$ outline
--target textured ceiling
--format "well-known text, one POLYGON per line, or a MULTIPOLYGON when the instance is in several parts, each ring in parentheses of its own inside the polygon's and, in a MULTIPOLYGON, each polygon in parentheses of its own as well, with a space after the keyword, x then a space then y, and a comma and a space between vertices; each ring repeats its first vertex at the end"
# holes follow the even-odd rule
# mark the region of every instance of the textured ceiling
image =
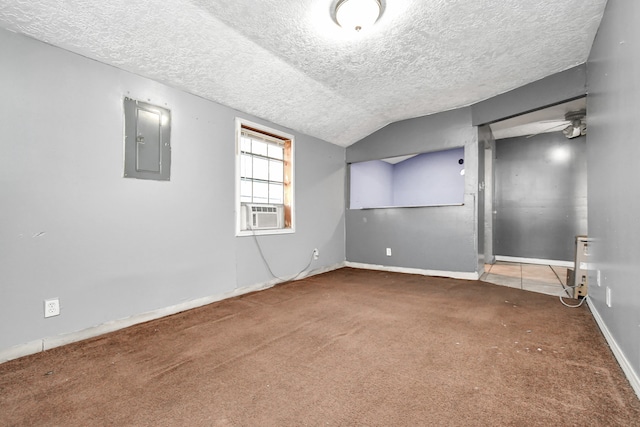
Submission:
POLYGON ((334 0, 79 0, 0 0, 0 26, 167 84, 338 145, 348 146, 391 122, 465 106, 585 62, 598 27, 607 0, 383 0, 384 10, 376 25, 357 34, 338 28, 331 16, 334 0))

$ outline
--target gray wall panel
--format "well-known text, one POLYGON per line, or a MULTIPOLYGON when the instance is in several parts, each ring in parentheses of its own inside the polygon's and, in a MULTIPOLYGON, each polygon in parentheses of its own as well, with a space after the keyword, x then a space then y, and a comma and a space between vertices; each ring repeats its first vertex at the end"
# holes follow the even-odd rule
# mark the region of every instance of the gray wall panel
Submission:
POLYGON ((569 140, 560 132, 542 134, 531 138, 524 137, 496 140, 495 179, 495 194, 494 251, 496 255, 554 260, 573 261, 575 254, 575 236, 587 233, 587 174, 585 136, 569 140))
POLYGON ((495 262, 493 243, 493 198, 494 200, 493 170, 495 147, 495 140, 489 125, 478 127, 480 144, 479 145, 481 153, 478 155, 484 159, 484 187, 484 208, 482 216, 484 223, 482 237, 482 241, 484 245, 479 247, 483 250, 483 262, 491 264, 495 262))
POLYGON ((589 233, 591 240, 591 261, 594 267, 589 276, 589 299, 600 314, 608 329, 636 374, 636 382, 640 371, 640 286, 638 278, 638 269, 640 265, 640 183, 637 165, 640 154, 637 132, 634 125, 638 119, 638 100, 640 96, 640 81, 638 75, 640 68, 640 27, 637 20, 640 15, 640 3, 636 1, 609 0, 588 61, 588 130, 587 139, 589 194, 589 233), (611 288, 611 308, 605 304, 606 288, 611 288), (596 284, 597 270, 601 270, 601 287, 596 284))
MULTIPOLYGON (((398 267, 459 272, 475 272, 477 267, 477 255, 473 248, 475 243, 474 232, 474 222, 468 219, 473 213, 472 206, 461 206, 351 210, 347 211, 347 261, 398 267), (386 257, 386 248, 392 248, 392 257, 386 257)), ((469 204, 473 204, 472 198, 469 204)))
POLYGON ((493 140, 493 136, 489 126, 480 126, 478 130, 478 196, 477 228, 476 232, 478 243, 478 271, 484 271, 484 265, 491 256, 486 254, 486 220, 485 216, 487 203, 491 204, 491 193, 486 193, 486 164, 485 153, 486 147, 490 145, 493 140))
MULTIPOLYGON (((192 95, 5 30, 0 30, 0 48, 3 58, 0 74, 1 151, 0 162, 0 298, 5 306, 0 312, 0 349, 79 330, 123 318, 271 280, 250 237, 234 237, 235 163, 235 116, 279 127, 192 95), (172 168, 170 181, 154 181, 123 178, 124 96, 147 101, 172 110, 172 168), (62 315, 47 319, 43 317, 43 299, 59 296, 62 315)), ((344 262, 344 149, 283 128, 296 136, 296 233, 283 236, 263 236, 265 253, 277 274, 290 276, 306 266, 314 246, 320 249, 320 258, 310 266, 311 270, 344 262)))
POLYGON ((463 206, 358 210, 346 211, 346 247, 347 261, 390 266, 460 272, 477 272, 479 263, 477 246, 478 138, 477 130, 471 125, 470 109, 461 109, 394 123, 347 148, 347 161, 352 162, 379 159, 387 157, 433 151, 463 146, 465 157, 465 193, 463 206), (384 251, 388 247, 392 247, 392 257, 387 257, 384 251))
POLYGON ((577 66, 541 79, 505 93, 475 104, 471 107, 473 124, 478 126, 504 119, 580 97, 586 95, 586 65, 582 64, 577 66))
POLYGON ((478 136, 471 136, 475 132, 471 126, 471 113, 469 107, 392 123, 347 148, 346 159, 348 163, 379 159, 383 158, 420 153, 464 146, 466 142, 475 141, 478 136))

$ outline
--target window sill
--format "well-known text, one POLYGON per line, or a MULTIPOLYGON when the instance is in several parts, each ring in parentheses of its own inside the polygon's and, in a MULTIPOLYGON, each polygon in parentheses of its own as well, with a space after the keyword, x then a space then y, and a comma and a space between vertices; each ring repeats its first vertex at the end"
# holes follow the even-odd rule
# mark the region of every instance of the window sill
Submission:
POLYGON ((282 229, 271 229, 249 230, 244 230, 236 231, 236 237, 256 236, 267 235, 294 234, 296 229, 292 228, 284 228, 282 229))
POLYGON ((364 207, 349 207, 348 210, 360 210, 383 209, 412 208, 435 207, 461 206, 464 206, 464 203, 452 203, 450 204, 443 204, 421 205, 396 205, 386 206, 364 207))

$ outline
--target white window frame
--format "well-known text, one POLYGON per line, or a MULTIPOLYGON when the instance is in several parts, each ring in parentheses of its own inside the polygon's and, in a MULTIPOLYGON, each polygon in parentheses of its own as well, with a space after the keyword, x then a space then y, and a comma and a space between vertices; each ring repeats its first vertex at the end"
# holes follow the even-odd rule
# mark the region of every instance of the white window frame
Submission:
POLYGON ((236 220, 235 231, 235 235, 239 237, 245 236, 260 235, 290 234, 295 232, 295 141, 293 135, 241 118, 235 118, 235 214, 236 220), (287 139, 290 141, 290 158, 291 166, 290 170, 291 182, 289 185, 290 190, 290 209, 291 213, 290 217, 291 223, 290 227, 269 229, 253 230, 241 230, 242 217, 240 185, 241 179, 241 135, 243 127, 247 127, 266 134, 276 135, 284 140, 287 139))

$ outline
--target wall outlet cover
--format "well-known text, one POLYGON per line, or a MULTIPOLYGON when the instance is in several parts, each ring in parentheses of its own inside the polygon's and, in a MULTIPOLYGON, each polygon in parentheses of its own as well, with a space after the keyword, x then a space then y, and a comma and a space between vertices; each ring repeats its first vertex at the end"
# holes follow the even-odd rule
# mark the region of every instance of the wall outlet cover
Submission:
POLYGON ((60 314, 60 310, 59 299, 57 298, 52 298, 54 299, 50 299, 44 300, 44 317, 46 318, 50 317, 57 316, 60 314))

